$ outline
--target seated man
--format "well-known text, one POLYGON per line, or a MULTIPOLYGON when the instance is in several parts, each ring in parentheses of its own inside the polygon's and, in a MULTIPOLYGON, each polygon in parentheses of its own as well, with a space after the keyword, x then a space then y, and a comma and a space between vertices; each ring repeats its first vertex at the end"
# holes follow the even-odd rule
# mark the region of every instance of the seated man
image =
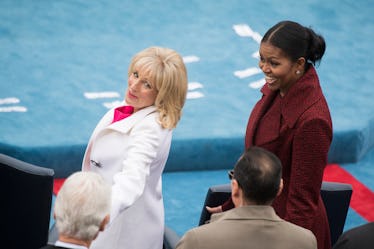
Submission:
POLYGON ((281 177, 281 162, 274 154, 258 147, 250 147, 239 159, 235 166, 234 170, 229 173, 231 181, 232 198, 235 208, 222 213, 213 214, 210 223, 201 226, 190 230, 184 235, 177 245, 176 249, 197 249, 201 248, 208 249, 217 249, 260 248, 275 248, 280 249, 289 248, 308 249, 317 248, 317 244, 316 239, 312 232, 308 230, 281 219, 275 212, 271 205, 273 200, 282 191, 283 183, 281 177))
POLYGON ((59 192, 55 201, 54 212, 54 216, 59 236, 55 245, 46 245, 40 249, 84 248, 89 248, 92 242, 97 236, 99 232, 104 230, 105 225, 108 223, 109 219, 111 200, 111 188, 98 173, 91 172, 77 172, 67 178, 59 192))
POLYGON ((362 249, 366 249, 373 248, 374 246, 374 222, 369 222, 362 225, 352 228, 351 229, 344 232, 339 238, 335 244, 333 248, 334 249, 353 249, 357 248, 362 249))

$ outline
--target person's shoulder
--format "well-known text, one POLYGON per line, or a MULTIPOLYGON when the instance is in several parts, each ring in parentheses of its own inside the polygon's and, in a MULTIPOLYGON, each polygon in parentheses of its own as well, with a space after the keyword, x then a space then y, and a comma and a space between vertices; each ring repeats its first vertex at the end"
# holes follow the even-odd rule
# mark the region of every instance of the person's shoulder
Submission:
POLYGON ((374 222, 371 222, 360 225, 344 232, 343 234, 360 234, 368 232, 371 232, 371 234, 374 234, 374 222))
POLYGON ((374 242, 374 222, 370 222, 350 229, 345 231, 339 238, 337 242, 335 243, 334 248, 334 249, 347 248, 354 248, 354 247, 359 245, 363 248, 370 247, 374 242))
POLYGON ((214 214, 214 215, 216 218, 210 222, 207 223, 199 226, 197 227, 191 228, 191 229, 187 231, 185 235, 189 237, 193 237, 200 236, 204 237, 204 234, 209 234, 216 230, 217 229, 221 229, 225 227, 219 222, 222 219, 220 218, 217 219, 218 216, 222 216, 223 213, 216 213, 218 214, 214 214))
POLYGON ((283 235, 281 235, 286 243, 294 244, 295 248, 304 248, 317 249, 317 240, 315 236, 311 231, 307 229, 292 223, 291 223, 284 220, 282 221, 283 225, 282 230, 283 235))
POLYGON ((53 245, 46 245, 46 246, 39 248, 42 249, 66 249, 68 248, 53 245))
POLYGON ((146 115, 141 119, 137 120, 137 123, 132 127, 131 132, 133 136, 137 136, 142 137, 145 139, 149 139, 153 141, 165 141, 165 139, 170 139, 172 136, 172 129, 169 129, 163 128, 159 119, 159 114, 156 110, 155 112, 151 112, 147 115, 146 115))
POLYGON ((159 117, 159 113, 154 106, 151 106, 140 110, 134 114, 134 118, 136 119, 135 124, 136 122, 136 126, 147 126, 156 127, 161 127, 161 125, 158 121, 159 117))
POLYGON ((137 123, 135 129, 144 129, 148 130, 149 129, 154 131, 155 132, 161 132, 163 129, 161 123, 159 119, 159 113, 156 111, 152 112, 151 112, 146 115, 144 115, 142 119, 137 123))
POLYGON ((144 119, 147 120, 158 120, 159 116, 160 116, 159 112, 155 109, 151 109, 151 108, 147 110, 149 111, 145 113, 144 119))
POLYGON ((315 241, 316 239, 313 233, 309 230, 305 228, 292 223, 284 220, 282 221, 284 225, 288 230, 290 234, 294 235, 299 238, 302 239, 312 240, 315 241))
POLYGON ((57 248, 55 246, 51 245, 48 245, 44 246, 38 249, 52 249, 57 248))

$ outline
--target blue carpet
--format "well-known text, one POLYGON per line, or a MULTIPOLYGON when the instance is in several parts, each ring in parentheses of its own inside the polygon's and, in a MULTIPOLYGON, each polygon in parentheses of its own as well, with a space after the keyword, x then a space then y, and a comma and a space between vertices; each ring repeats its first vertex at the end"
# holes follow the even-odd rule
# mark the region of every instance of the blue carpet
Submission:
POLYGON ((252 56, 258 49, 258 39, 270 26, 283 19, 291 19, 312 27, 326 37, 327 53, 318 69, 325 94, 331 109, 334 127, 334 139, 329 156, 330 162, 342 163, 359 161, 373 145, 374 116, 372 111, 374 91, 372 63, 373 17, 373 6, 369 0, 359 2, 310 0, 299 2, 289 0, 277 1, 250 1, 242 0, 212 1, 158 1, 83 1, 2 1, 0 3, 0 95, 0 152, 43 166, 55 169, 57 176, 64 177, 79 169, 84 149, 90 134, 99 119, 112 103, 121 99, 125 89, 127 68, 130 58, 135 52, 152 45, 168 46, 177 50, 186 60, 190 84, 189 97, 184 110, 184 115, 175 133, 167 171, 183 170, 222 169, 233 163, 242 150, 245 127, 248 116, 259 95, 259 89, 254 87, 264 76, 255 72, 242 78, 235 75, 236 71, 257 68, 258 59, 252 56), (239 24, 248 25, 255 33, 250 37, 240 36, 233 27, 239 24), (110 92, 103 98, 94 98, 91 93, 110 92))

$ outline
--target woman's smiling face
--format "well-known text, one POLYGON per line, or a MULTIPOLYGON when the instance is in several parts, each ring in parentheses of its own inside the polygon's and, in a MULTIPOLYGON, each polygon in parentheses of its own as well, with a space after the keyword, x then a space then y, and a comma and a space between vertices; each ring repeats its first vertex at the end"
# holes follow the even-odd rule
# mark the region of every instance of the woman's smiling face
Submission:
POLYGON ((265 43, 261 43, 259 52, 260 56, 259 67, 263 71, 265 75, 265 79, 268 84, 269 88, 274 91, 279 90, 282 97, 286 94, 288 90, 301 76, 301 72, 297 73, 299 66, 296 62, 292 62, 281 49, 274 46, 267 42, 263 42, 265 43))
POLYGON ((134 107, 134 112, 149 106, 154 105, 157 95, 157 91, 154 85, 149 80, 146 75, 142 75, 141 72, 135 71, 131 73, 128 79, 128 87, 125 94, 125 100, 127 104, 134 107))

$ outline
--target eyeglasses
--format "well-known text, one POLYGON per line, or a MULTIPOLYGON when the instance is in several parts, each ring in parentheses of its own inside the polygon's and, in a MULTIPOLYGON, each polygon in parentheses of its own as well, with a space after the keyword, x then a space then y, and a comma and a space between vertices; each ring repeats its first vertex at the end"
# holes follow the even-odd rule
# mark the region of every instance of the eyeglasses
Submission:
POLYGON ((241 185, 239 181, 237 181, 239 180, 234 177, 234 170, 229 170, 228 172, 228 176, 230 180, 231 180, 235 179, 239 186, 241 187, 241 185))
POLYGON ((228 176, 230 180, 234 179, 234 170, 229 170, 228 172, 228 176))

